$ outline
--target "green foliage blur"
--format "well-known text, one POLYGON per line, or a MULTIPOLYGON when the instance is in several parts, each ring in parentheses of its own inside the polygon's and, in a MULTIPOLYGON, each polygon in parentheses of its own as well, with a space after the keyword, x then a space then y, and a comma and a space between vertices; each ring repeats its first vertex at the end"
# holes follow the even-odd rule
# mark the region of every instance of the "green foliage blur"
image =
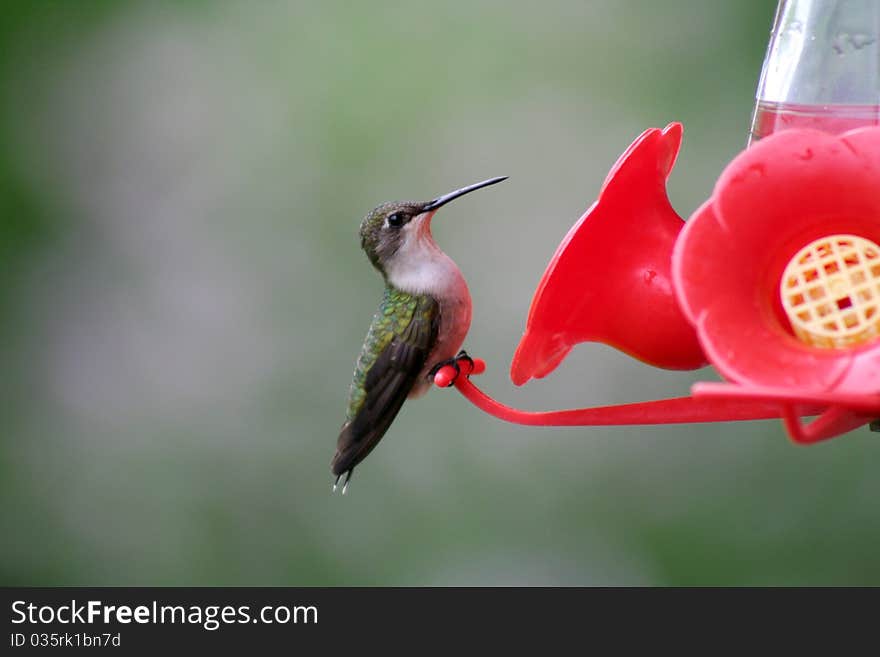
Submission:
POLYGON ((644 428, 535 429, 504 425, 469 406, 453 391, 436 391, 406 407, 380 446, 358 469, 347 496, 331 495, 329 468, 355 359, 382 286, 358 246, 360 216, 385 199, 427 198, 492 175, 511 179, 443 209, 434 222, 435 237, 466 273, 476 307, 467 349, 490 363, 480 385, 508 404, 537 409, 606 404, 686 394, 692 381, 715 377, 711 370, 688 374, 655 371, 601 345, 581 345, 550 378, 514 390, 506 374, 536 283, 560 239, 593 198, 613 161, 642 129, 678 120, 685 125, 684 147, 670 182, 673 205, 686 217, 706 198, 725 163, 745 145, 754 93, 775 7, 773 0, 704 3, 687 0, 368 2, 5 1, 0 14, 0 583, 8 585, 270 585, 879 584, 880 443, 866 428, 825 445, 802 449, 789 444, 779 422, 644 428))

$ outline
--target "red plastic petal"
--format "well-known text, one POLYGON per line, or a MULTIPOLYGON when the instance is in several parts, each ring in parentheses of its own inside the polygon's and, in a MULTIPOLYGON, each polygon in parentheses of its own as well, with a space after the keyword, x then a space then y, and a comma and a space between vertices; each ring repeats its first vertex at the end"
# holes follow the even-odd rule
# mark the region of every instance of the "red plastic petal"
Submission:
POLYGON ((662 130, 650 128, 637 138, 612 168, 595 203, 569 231, 549 263, 533 299, 525 331, 512 362, 511 377, 516 386, 553 371, 576 343, 587 341, 604 342, 650 364, 669 369, 695 369, 707 363, 693 328, 680 310, 672 288, 671 261, 672 248, 684 224, 669 203, 664 185, 680 148, 682 126, 674 122, 662 130))

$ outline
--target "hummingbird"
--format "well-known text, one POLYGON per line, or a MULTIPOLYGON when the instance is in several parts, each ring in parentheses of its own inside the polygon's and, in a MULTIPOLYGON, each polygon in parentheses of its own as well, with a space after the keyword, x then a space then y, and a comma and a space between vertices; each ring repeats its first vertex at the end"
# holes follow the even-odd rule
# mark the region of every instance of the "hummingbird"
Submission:
POLYGON ((467 284, 457 265, 436 245, 431 232, 431 220, 438 209, 453 200, 471 192, 506 180, 505 176, 493 178, 461 188, 426 202, 416 201, 389 202, 381 204, 363 218, 359 231, 362 248, 375 269, 382 275, 385 285, 382 301, 374 316, 358 359, 349 392, 346 414, 331 463, 331 473, 336 476, 333 491, 345 474, 344 494, 354 469, 371 451, 385 434, 407 398, 420 398, 431 387, 431 378, 443 365, 451 364, 458 372, 457 358, 468 358, 460 349, 471 324, 472 304, 467 284))

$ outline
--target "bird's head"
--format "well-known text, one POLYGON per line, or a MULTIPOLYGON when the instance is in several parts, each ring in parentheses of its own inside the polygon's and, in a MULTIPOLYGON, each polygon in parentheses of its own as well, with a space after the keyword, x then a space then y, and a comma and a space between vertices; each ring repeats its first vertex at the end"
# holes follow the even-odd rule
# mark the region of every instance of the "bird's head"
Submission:
POLYGON ((431 220, 436 211, 445 204, 472 191, 503 181, 507 177, 497 177, 461 188, 427 202, 406 201, 385 203, 372 210, 363 220, 360 227, 361 245, 373 265, 387 278, 396 264, 421 257, 424 252, 424 247, 433 245, 430 227, 431 220))

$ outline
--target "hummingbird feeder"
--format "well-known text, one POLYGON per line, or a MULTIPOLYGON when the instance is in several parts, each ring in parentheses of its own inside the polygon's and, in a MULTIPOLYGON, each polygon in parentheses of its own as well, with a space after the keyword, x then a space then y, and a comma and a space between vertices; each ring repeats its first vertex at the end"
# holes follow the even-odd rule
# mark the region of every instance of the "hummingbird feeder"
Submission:
POLYGON ((712 194, 685 222, 669 204, 665 183, 675 163, 682 137, 681 124, 645 130, 612 166, 597 199, 565 236, 539 282, 509 374, 516 386, 551 373, 578 342, 593 341, 608 344, 654 367, 686 371, 712 364, 725 381, 694 384, 691 396, 612 406, 532 413, 507 407, 482 392, 468 378, 484 369, 483 361, 461 360, 461 377, 449 365, 436 373, 436 385, 454 385, 472 404, 501 419, 522 424, 555 426, 681 423, 781 418, 793 442, 808 444, 840 435, 880 418, 880 3, 870 0, 781 0, 759 84, 750 146, 731 161, 718 178, 712 194))

